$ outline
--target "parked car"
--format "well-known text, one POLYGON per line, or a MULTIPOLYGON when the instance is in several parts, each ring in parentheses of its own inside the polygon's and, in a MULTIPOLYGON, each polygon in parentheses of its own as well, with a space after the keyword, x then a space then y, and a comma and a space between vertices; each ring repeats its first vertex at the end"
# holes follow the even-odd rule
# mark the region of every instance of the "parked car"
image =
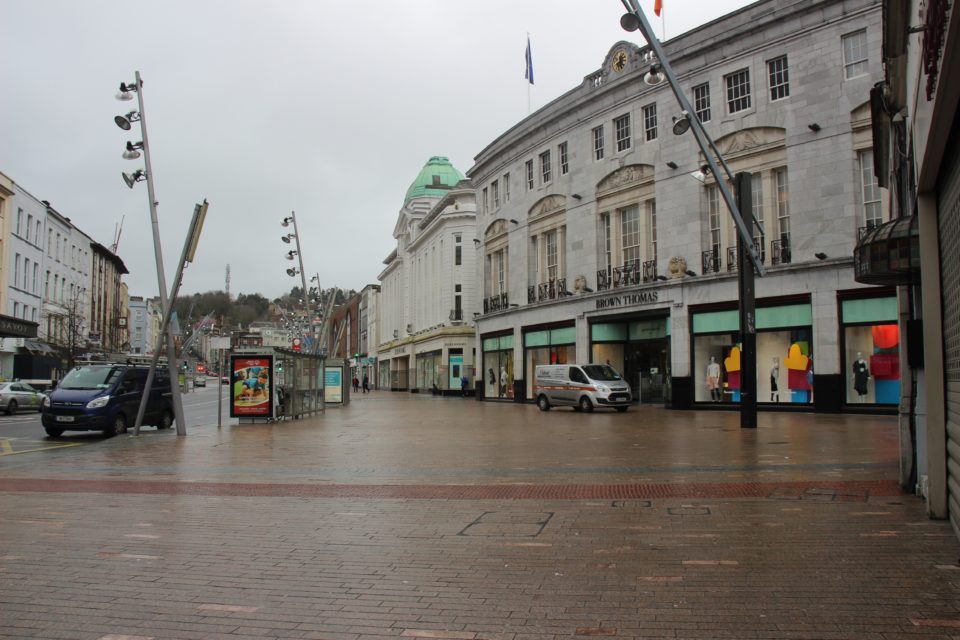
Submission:
MULTIPOLYGON (((144 365, 99 363, 75 367, 61 381, 43 408, 42 423, 47 434, 55 438, 67 430, 76 431, 101 430, 107 437, 125 432, 135 421, 144 392, 149 367, 144 365)), ((142 423, 162 429, 170 428, 173 420, 170 377, 165 367, 157 367, 142 423)))
POLYGON ((221 384, 223 384, 227 385, 231 384, 230 377, 225 375, 221 377, 221 384))
POLYGON ((21 382, 6 382, 0 384, 0 406, 8 415, 12 415, 22 408, 27 408, 40 411, 47 400, 47 396, 36 389, 29 384, 21 382))
POLYGON ((605 364, 566 365, 538 365, 535 370, 534 394, 540 411, 547 411, 553 406, 571 406, 585 412, 591 411, 596 407, 611 407, 620 412, 626 411, 633 400, 630 386, 615 369, 605 364))
POLYGON ((198 387, 206 387, 206 377, 202 376, 196 376, 194 380, 193 384, 195 388, 198 387))

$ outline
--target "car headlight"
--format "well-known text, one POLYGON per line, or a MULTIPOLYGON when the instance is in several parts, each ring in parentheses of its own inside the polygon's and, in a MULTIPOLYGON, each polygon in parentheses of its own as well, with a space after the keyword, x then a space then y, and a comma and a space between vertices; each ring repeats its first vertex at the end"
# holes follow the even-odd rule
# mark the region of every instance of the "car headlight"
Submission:
POLYGON ((598 384, 599 385, 596 385, 598 391, 605 393, 609 393, 611 389, 607 386, 598 384))
POLYGON ((91 409, 101 408, 107 405, 110 399, 110 395, 106 395, 95 399, 89 402, 86 406, 86 408, 91 409))

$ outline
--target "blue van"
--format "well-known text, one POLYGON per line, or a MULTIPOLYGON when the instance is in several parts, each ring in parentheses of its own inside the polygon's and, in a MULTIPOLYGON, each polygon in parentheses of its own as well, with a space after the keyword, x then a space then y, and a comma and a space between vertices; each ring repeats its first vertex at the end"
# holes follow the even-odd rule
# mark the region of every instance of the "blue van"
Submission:
MULTIPOLYGON (((42 411, 42 424, 48 436, 58 437, 65 431, 101 431, 107 436, 114 436, 125 432, 135 422, 150 367, 143 365, 99 363, 74 367, 51 393, 42 411)), ((164 368, 157 366, 143 422, 161 429, 171 428, 174 417, 169 372, 164 368)))

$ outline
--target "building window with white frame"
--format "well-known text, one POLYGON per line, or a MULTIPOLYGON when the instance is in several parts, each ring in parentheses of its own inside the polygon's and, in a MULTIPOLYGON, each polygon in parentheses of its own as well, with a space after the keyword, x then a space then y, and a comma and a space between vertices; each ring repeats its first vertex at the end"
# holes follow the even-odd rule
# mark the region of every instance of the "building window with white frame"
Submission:
POLYGON ((558 153, 561 175, 565 175, 569 173, 568 148, 568 143, 565 141, 558 145, 558 153))
POLYGON ((539 155, 541 178, 542 184, 546 184, 550 183, 552 178, 551 157, 551 152, 548 150, 539 155))
POLYGON ((603 254, 605 259, 603 263, 608 277, 611 272, 612 266, 612 249, 611 226, 611 216, 609 212, 600 213, 601 229, 602 236, 604 243, 603 254))
POLYGON ((592 129, 593 148, 593 152, 595 160, 602 160, 604 157, 604 140, 603 125, 601 125, 592 129))
POLYGON ((33 225, 33 216, 29 213, 27 217, 27 222, 25 232, 25 240, 30 243, 31 240, 31 233, 33 225))
POLYGON ((704 83, 693 87, 694 101, 694 107, 696 115, 700 122, 704 123, 711 121, 711 107, 709 83, 704 83))
POLYGON ((629 265, 640 259, 640 218, 639 207, 636 205, 631 205, 621 211, 621 248, 622 264, 629 265))
POLYGON ((656 209, 656 199, 651 199, 646 202, 647 241, 648 247, 647 254, 648 260, 657 261, 657 232, 656 209))
POLYGON ((850 34, 844 35, 842 39, 845 79, 851 79, 868 73, 868 60, 867 37, 866 28, 850 34))
POLYGON ((502 178, 503 192, 503 200, 505 204, 510 201, 510 173, 505 173, 502 178))
POLYGON ((740 112, 751 108, 751 93, 749 73, 749 69, 742 69, 724 77, 726 88, 728 113, 732 114, 740 112))
POLYGON ((482 206, 482 211, 485 215, 488 211, 488 190, 485 186, 482 190, 482 200, 481 198, 482 206))
POLYGON ((504 293, 507 291, 506 286, 506 260, 505 249, 501 249, 494 254, 495 276, 496 289, 493 293, 496 295, 504 293))
POLYGON ((719 193, 719 187, 716 185, 712 185, 707 188, 708 218, 710 249, 713 259, 712 265, 705 258, 704 263, 704 270, 718 271, 720 263, 720 256, 722 249, 722 230, 720 221, 721 217, 719 193))
POLYGON ((858 156, 860 168, 861 188, 863 207, 863 216, 864 226, 869 229, 879 226, 882 222, 882 211, 881 192, 874 171, 873 151, 869 149, 859 151, 858 156))
POLYGON ((630 149, 631 145, 630 118, 630 114, 626 114, 614 119, 615 140, 617 152, 621 152, 630 149))
POLYGON ((770 94, 770 100, 775 101, 789 97, 789 75, 787 57, 788 56, 784 55, 767 62, 770 94))
POLYGON ((765 237, 766 231, 764 225, 764 203, 763 174, 759 172, 752 174, 751 179, 752 207, 752 211, 754 222, 753 235, 753 239, 759 250, 759 255, 761 263, 765 260, 765 237))
POLYGON ((535 187, 534 180, 534 172, 533 159, 526 161, 525 166, 527 187, 528 191, 532 191, 535 187))
POLYGON ((500 196, 499 181, 495 180, 490 184, 491 192, 491 196, 494 209, 498 209, 500 206, 500 196))
POLYGON ((787 172, 787 168, 781 168, 774 171, 776 183, 776 199, 779 237, 783 245, 789 247, 790 241, 789 189, 787 172))
POLYGON ((39 282, 39 263, 34 262, 33 267, 31 290, 34 294, 38 294, 39 282))
POLYGON ((559 265, 558 260, 557 235, 557 229, 545 232, 544 237, 545 244, 546 272, 547 280, 552 281, 558 277, 558 271, 559 265))
POLYGON ((652 141, 658 138, 657 115, 657 108, 655 103, 643 107, 643 111, 645 138, 646 141, 652 141))
POLYGON ((53 257, 53 230, 48 228, 47 249, 47 257, 53 257))
POLYGON ((23 209, 18 207, 18 210, 15 233, 18 235, 22 235, 23 213, 23 209))

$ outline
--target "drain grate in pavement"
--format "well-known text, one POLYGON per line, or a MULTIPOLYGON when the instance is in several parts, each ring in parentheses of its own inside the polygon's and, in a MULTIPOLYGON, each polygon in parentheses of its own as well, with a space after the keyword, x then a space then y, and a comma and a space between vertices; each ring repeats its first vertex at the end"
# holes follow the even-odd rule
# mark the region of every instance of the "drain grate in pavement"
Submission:
POLYGON ((615 500, 610 504, 614 508, 648 508, 652 506, 652 502, 649 500, 615 500))
POLYGON ((671 498, 691 499, 700 498, 767 498, 791 500, 865 501, 868 496, 898 497, 905 495, 894 480, 841 481, 656 483, 572 485, 543 484, 461 485, 394 485, 198 482, 41 478, 0 478, 0 492, 22 492, 157 495, 178 495, 240 497, 269 497, 452 500, 636 500, 671 498))
POLYGON ((822 487, 809 487, 805 488, 795 487, 778 487, 768 496, 772 499, 787 500, 799 500, 819 502, 867 502, 871 491, 864 489, 849 489, 822 487))
POLYGON ((489 511, 483 513, 475 520, 466 526, 458 535, 470 537, 536 537, 540 535, 553 516, 554 512, 503 512, 489 511))
POLYGON ((668 513, 671 515, 711 515, 711 511, 709 507, 703 506, 681 506, 683 507, 668 508, 668 513))

